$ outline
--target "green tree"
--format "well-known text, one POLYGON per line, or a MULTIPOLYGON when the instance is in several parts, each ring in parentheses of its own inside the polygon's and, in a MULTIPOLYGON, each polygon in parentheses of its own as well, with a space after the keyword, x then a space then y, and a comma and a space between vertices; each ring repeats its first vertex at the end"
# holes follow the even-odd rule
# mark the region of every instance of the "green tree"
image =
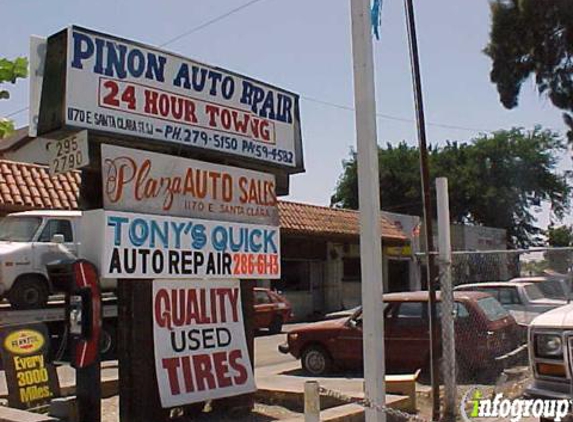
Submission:
POLYGON ((555 247, 568 247, 573 246, 573 227, 564 225, 558 227, 550 226, 547 231, 547 242, 550 246, 555 247))
MULTIPOLYGON (((536 226, 535 210, 545 201, 549 202, 556 217, 561 218, 570 208, 570 195, 572 191, 566 175, 557 173, 556 169, 560 153, 566 149, 565 142, 555 133, 538 127, 531 131, 516 128, 478 137, 467 143, 451 142, 440 148, 429 148, 430 175, 432 180, 436 177, 447 177, 449 181, 451 220, 455 222, 490 226, 507 229, 508 244, 514 246, 540 245, 542 230, 536 226)), ((383 210, 418 215, 423 215, 421 196, 418 149, 403 142, 396 146, 387 145, 379 150, 381 205, 383 210)), ((331 206, 358 209, 357 169, 356 154, 352 151, 349 158, 343 162, 343 170, 331 199, 331 206)))
MULTIPOLYGON (((548 246, 557 247, 573 247, 573 227, 564 225, 558 227, 550 226, 546 233, 548 246)), ((545 257, 549 264, 549 267, 558 272, 565 273, 569 272, 573 264, 573 253, 569 250, 549 250, 545 253, 545 257)))
MULTIPOLYGON (((19 57, 13 60, 9 60, 5 58, 0 58, 0 85, 7 83, 15 84, 18 79, 27 77, 28 73, 28 60, 24 57, 19 57)), ((7 136, 15 129, 12 121, 4 118, 0 118, 0 139, 1 139, 7 136)), ((4 89, 0 89, 0 99, 10 99, 10 93, 4 89)))
POLYGON ((492 19, 491 23, 490 40, 484 51, 492 60, 490 79, 497 87, 501 103, 508 109, 518 106, 518 98, 523 82, 533 75, 539 94, 546 95, 555 106, 565 111, 562 116, 569 129, 568 134, 569 140, 573 142, 573 65, 573 5, 571 0, 495 0, 490 3, 492 19))

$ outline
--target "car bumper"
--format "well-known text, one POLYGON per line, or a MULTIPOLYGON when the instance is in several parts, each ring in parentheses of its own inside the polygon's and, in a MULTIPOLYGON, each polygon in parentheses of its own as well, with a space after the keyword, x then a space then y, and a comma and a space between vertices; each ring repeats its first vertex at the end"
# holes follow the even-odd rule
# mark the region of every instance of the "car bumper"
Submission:
POLYGON ((286 343, 278 345, 278 349, 281 353, 285 354, 289 354, 290 350, 288 343, 286 343))
POLYGON ((524 395, 526 398, 555 399, 565 399, 570 400, 572 397, 570 383, 565 383, 549 381, 534 380, 533 384, 531 385, 525 390, 524 395))
POLYGON ((510 365, 516 362, 519 358, 524 356, 527 352, 527 344, 522 344, 514 349, 502 355, 496 357, 495 360, 496 362, 501 363, 505 365, 510 365))

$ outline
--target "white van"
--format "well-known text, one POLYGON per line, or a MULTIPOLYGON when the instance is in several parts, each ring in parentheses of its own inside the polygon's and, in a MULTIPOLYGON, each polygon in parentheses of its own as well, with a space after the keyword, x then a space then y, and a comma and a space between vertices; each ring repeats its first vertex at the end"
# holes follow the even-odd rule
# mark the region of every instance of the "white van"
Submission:
MULTIPOLYGON (((55 292, 48 278, 46 264, 58 260, 77 256, 80 243, 78 236, 82 213, 78 211, 29 211, 11 214, 0 220, 0 297, 6 297, 14 309, 28 309, 41 308, 46 304, 49 295, 55 292)), ((102 281, 102 289, 107 290, 115 287, 115 280, 102 281)))

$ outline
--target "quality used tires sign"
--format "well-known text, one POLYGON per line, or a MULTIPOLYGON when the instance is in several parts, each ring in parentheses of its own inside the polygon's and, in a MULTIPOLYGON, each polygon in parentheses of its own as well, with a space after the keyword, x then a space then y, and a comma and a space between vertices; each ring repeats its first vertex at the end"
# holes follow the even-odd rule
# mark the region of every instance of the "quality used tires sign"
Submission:
POLYGON ((156 376, 162 407, 166 408, 252 392, 256 390, 252 368, 247 348, 241 309, 239 280, 153 280, 153 328, 156 376))

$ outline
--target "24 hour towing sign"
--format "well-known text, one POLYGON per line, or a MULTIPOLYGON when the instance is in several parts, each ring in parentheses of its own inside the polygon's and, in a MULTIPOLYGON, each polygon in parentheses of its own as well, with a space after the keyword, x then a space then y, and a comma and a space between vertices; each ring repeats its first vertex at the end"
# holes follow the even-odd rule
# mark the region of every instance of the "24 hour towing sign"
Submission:
POLYGON ((80 254, 95 263, 103 277, 112 278, 186 278, 220 278, 275 279, 280 277, 280 236, 278 227, 197 219, 172 217, 99 210, 84 212, 84 223, 81 227, 83 239, 90 239, 90 242, 82 242, 80 254))
POLYGON ((248 158, 284 169, 290 173, 303 171, 298 96, 282 89, 215 67, 196 62, 149 46, 73 26, 67 29, 66 85, 65 98, 65 124, 69 127, 92 129, 103 132, 185 145, 248 158))

